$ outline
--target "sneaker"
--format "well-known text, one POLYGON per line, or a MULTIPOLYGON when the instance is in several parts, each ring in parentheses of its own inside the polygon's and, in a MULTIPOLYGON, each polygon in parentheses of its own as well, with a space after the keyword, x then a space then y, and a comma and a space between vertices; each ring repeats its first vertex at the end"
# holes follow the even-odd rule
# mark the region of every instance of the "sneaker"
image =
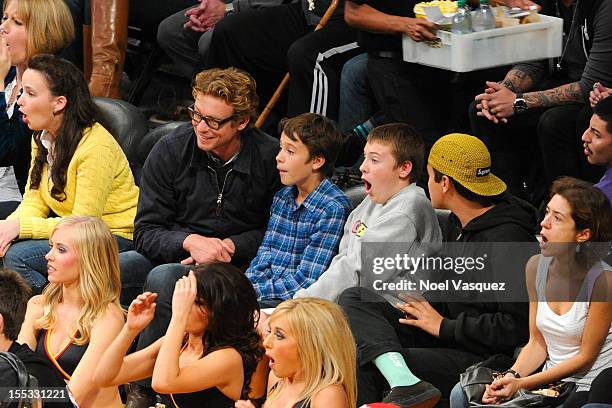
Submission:
POLYGON ((439 390, 431 384, 425 381, 421 381, 411 386, 400 386, 392 388, 390 393, 383 399, 383 402, 396 404, 401 408, 431 408, 440 400, 441 394, 439 390))
POLYGON ((130 383, 127 388, 128 388, 125 408, 149 408, 150 406, 154 406, 156 402, 155 393, 152 389, 144 386, 139 385, 135 383, 130 383))

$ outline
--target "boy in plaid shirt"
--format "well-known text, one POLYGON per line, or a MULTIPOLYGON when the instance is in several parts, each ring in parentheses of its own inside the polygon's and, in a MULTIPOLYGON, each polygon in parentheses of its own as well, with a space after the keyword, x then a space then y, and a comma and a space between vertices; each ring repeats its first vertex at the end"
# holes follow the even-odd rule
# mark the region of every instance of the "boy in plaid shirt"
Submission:
POLYGON ((276 159, 281 181, 286 187, 277 192, 273 200, 267 231, 256 255, 246 272, 256 291, 261 307, 273 307, 284 300, 292 298, 295 292, 312 284, 327 268, 337 252, 346 219, 351 210, 350 202, 340 189, 332 183, 330 179, 342 138, 331 120, 317 114, 306 113, 281 122, 282 134, 280 140, 280 149, 276 159))

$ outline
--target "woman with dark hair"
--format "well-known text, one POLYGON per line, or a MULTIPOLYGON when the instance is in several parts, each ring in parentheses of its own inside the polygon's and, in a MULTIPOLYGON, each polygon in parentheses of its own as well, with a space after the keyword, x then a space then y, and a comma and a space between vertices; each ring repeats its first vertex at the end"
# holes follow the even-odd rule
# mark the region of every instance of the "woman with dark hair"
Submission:
POLYGON ((256 329, 259 309, 255 292, 249 281, 241 271, 228 263, 212 263, 197 266, 177 282, 172 301, 172 317, 165 336, 144 349, 125 355, 136 336, 147 326, 154 316, 156 294, 145 292, 132 302, 128 311, 127 321, 119 335, 105 352, 94 374, 94 381, 104 387, 116 385, 151 377, 153 389, 162 395, 167 407, 188 407, 227 408, 240 399, 256 399, 264 396, 267 376, 267 366, 262 360, 264 352, 260 336, 256 329))
POLYGON ((71 42, 74 37, 73 21, 69 10, 63 0, 8 0, 3 3, 3 15, 0 27, 0 220, 4 219, 15 210, 22 198, 26 186, 28 166, 30 162, 30 146, 31 132, 23 121, 15 102, 22 91, 22 78, 28 59, 37 54, 57 52, 71 42))
POLYGON ((132 248, 133 224, 137 206, 138 192, 126 157, 113 136, 96 121, 96 107, 91 98, 83 74, 70 62, 51 55, 42 54, 31 58, 22 80, 23 93, 17 101, 25 124, 34 131, 32 143, 32 162, 28 182, 22 203, 5 221, 0 221, 0 256, 4 256, 5 265, 20 273, 35 290, 40 290, 46 283, 47 267, 44 256, 48 249, 48 239, 53 228, 62 218, 72 215, 86 215, 100 217, 107 225, 117 240, 120 252, 132 248), (16 239, 22 240, 13 244, 16 239))
MULTIPOLYGON (((510 369, 488 384, 480 400, 473 403, 512 405, 512 400, 519 389, 534 390, 559 381, 572 389, 564 394, 568 399, 553 402, 550 406, 563 404, 564 408, 577 408, 586 403, 612 403, 609 384, 612 380, 612 371, 603 369, 612 366, 612 293, 612 268, 601 260, 608 252, 612 238, 612 210, 604 194, 587 182, 568 177, 556 180, 553 184, 544 219, 541 223, 541 254, 531 258, 526 267, 526 281, 530 299, 529 340, 510 369), (544 363, 543 370, 537 370, 544 363)), ((466 407, 470 405, 461 387, 457 384, 451 393, 450 408, 466 407)))

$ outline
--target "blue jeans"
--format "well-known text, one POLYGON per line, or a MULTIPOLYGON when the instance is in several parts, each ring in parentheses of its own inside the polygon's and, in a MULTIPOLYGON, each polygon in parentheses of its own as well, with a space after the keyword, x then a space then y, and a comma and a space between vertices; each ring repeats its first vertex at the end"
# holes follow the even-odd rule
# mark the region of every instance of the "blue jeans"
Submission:
MULTIPOLYGON (((156 302, 157 304, 154 318, 139 336, 137 349, 142 350, 154 342, 165 334, 171 318, 172 312, 172 299, 176 281, 191 268, 177 263, 175 264, 163 264, 152 269, 147 276, 144 291, 154 292, 158 295, 156 302)), ((150 378, 139 382, 139 384, 150 387, 150 378)))
POLYGON ((176 282, 181 277, 191 268, 177 263, 175 264, 164 264, 156 267, 151 270, 148 275, 145 282, 144 291, 153 292, 158 294, 154 319, 140 335, 138 345, 139 350, 144 348, 151 344, 164 335, 171 318, 172 310, 172 298, 176 282))
POLYGON ((590 403, 582 406, 582 408, 612 408, 612 402, 611 404, 597 403, 590 403))
POLYGON ((127 308, 130 304, 142 291, 148 274, 154 267, 154 266, 145 256, 134 250, 123 252, 119 254, 119 259, 121 274, 121 283, 122 287, 121 296, 121 304, 127 308))
MULTIPOLYGON (((47 263, 45 256, 49 251, 49 242, 46 238, 39 240, 26 240, 17 242, 11 246, 5 255, 4 260, 4 266, 17 272, 25 279, 35 293, 40 293, 47 283, 47 263)), ((120 252, 132 249, 133 245, 131 240, 115 235, 114 236, 118 245, 120 252)))
POLYGON ((356 126, 363 123, 376 113, 375 105, 373 97, 367 78, 367 63, 368 57, 367 53, 363 53, 352 58, 344 64, 341 75, 340 84, 340 102, 338 118, 338 129, 342 132, 346 132, 351 130, 356 126))
POLYGON ((450 401, 449 408, 469 408, 469 403, 460 383, 457 383, 451 391, 450 396, 450 401))

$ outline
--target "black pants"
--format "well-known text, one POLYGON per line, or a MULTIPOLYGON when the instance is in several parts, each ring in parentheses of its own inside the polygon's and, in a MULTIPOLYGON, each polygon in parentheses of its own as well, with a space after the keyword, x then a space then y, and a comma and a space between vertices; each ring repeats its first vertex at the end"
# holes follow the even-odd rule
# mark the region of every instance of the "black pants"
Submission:
POLYGON ((447 125, 446 120, 451 100, 448 89, 452 76, 452 72, 416 64, 408 63, 396 58, 385 58, 370 54, 368 58, 367 75, 376 103, 390 122, 404 122, 410 124, 419 130, 425 140, 427 152, 436 140, 443 135, 447 125))
POLYGON ((612 387, 609 386, 612 384, 612 368, 607 368, 598 374, 598 375, 593 381, 589 391, 575 392, 569 396, 567 400, 563 404, 563 408, 578 408, 588 403, 593 403, 612 404, 612 387))
POLYGON ((317 113, 336 119, 338 112, 339 88, 339 78, 343 63, 359 52, 356 42, 357 33, 345 23, 343 19, 333 19, 321 30, 313 32, 314 27, 308 26, 299 1, 274 7, 246 10, 226 16, 215 26, 208 56, 205 63, 207 68, 233 66, 249 72, 256 80, 261 109, 267 103, 286 72, 291 74, 288 97, 288 115, 293 116, 305 112, 317 113))
POLYGON ((602 176, 602 170, 587 163, 580 138, 588 126, 591 109, 582 104, 574 104, 558 106, 545 109, 532 109, 523 114, 511 117, 507 124, 495 124, 485 118, 476 115, 475 102, 470 107, 470 118, 474 135, 483 140, 489 149, 492 157, 492 169, 495 174, 507 183, 510 192, 528 199, 537 204, 545 197, 552 181, 561 176, 571 176, 595 182, 602 176), (531 191, 532 196, 525 197, 523 182, 531 180, 534 187, 531 191))
POLYGON ((378 295, 361 288, 346 289, 340 297, 339 302, 346 314, 357 345, 357 363, 358 405, 382 400, 383 393, 390 386, 371 360, 386 352, 399 352, 403 355, 408 367, 418 377, 433 384, 441 391, 444 397, 448 397, 453 386, 457 383, 460 374, 471 365, 484 359, 484 355, 476 354, 455 348, 449 344, 419 329, 401 324, 397 320, 404 315, 378 295))

